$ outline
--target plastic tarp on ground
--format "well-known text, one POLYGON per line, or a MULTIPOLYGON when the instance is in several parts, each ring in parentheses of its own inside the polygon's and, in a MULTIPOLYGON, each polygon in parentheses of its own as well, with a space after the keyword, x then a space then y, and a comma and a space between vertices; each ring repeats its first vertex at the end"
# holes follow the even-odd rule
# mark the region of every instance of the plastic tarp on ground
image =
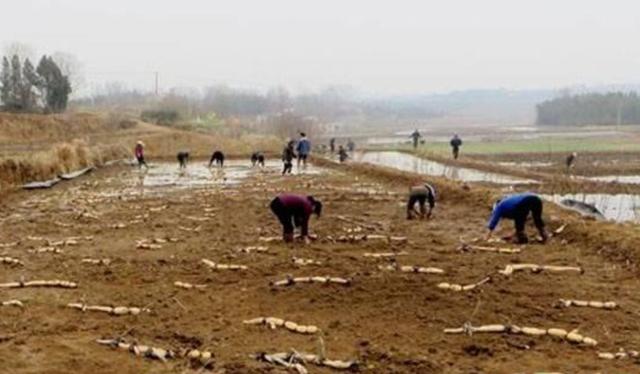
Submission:
POLYGON ((59 175, 59 178, 63 180, 71 180, 86 174, 94 170, 96 168, 92 166, 73 172, 59 175))
POLYGON ((58 178, 56 178, 51 180, 45 181, 33 182, 25 184, 22 188, 28 190, 41 189, 45 189, 50 188, 57 184, 62 180, 58 178))

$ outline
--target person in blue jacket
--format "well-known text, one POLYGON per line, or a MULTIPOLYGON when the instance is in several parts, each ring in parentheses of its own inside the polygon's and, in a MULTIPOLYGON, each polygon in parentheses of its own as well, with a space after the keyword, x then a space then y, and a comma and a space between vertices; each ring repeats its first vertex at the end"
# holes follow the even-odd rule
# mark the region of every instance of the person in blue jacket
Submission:
POLYGON ((310 153, 311 149, 311 143, 307 138, 305 133, 301 131, 300 136, 301 137, 298 142, 296 150, 298 155, 297 162, 297 166, 299 169, 301 161, 303 164, 303 168, 307 169, 306 168, 307 164, 307 159, 310 153))
POLYGON ((488 226, 487 240, 491 238, 493 232, 503 218, 514 220, 516 233, 516 239, 518 243, 523 244, 529 242, 525 231, 525 224, 529 214, 531 214, 535 225, 544 243, 548 238, 542 217, 543 205, 541 198, 534 194, 530 193, 523 193, 510 196, 496 202, 488 226))

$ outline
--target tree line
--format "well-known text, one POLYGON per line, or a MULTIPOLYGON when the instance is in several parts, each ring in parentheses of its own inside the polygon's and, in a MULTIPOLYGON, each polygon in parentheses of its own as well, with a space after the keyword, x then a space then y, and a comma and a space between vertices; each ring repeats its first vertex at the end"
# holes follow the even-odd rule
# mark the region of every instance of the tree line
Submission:
POLYGON ((65 111, 69 100, 69 96, 72 91, 69 77, 64 74, 52 57, 43 55, 36 68, 28 58, 22 59, 16 54, 10 59, 5 56, 2 60, 2 67, 0 73, 0 99, 4 111, 33 113, 34 112, 57 113, 65 111))
POLYGON ((613 125, 640 124, 640 98, 636 92, 625 93, 621 92, 613 93, 595 93, 576 95, 568 95, 543 102, 537 105, 537 124, 542 125, 613 125))

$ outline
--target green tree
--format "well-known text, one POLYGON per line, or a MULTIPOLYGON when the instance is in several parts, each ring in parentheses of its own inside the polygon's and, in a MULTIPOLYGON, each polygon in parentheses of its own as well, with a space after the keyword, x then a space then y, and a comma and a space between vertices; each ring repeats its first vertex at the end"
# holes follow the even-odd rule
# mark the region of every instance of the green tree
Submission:
POLYGON ((37 106, 37 95, 35 91, 36 87, 40 86, 40 79, 36 72, 34 67, 28 58, 24 61, 23 70, 23 75, 21 91, 21 106, 24 111, 33 111, 37 106))
POLYGON ((21 110, 21 104, 22 78, 22 71, 20 59, 18 55, 14 55, 11 61, 10 91, 10 95, 9 102, 5 102, 6 107, 11 110, 21 110))
POLYGON ((0 100, 5 106, 9 106, 11 102, 11 69, 9 61, 5 55, 2 60, 2 69, 0 73, 0 85, 1 83, 0 92, 0 100))
POLYGON ((66 109, 70 92, 71 94, 71 86, 68 77, 62 74, 61 70, 53 60, 53 59, 45 55, 41 59, 36 70, 41 79, 40 84, 40 88, 45 104, 45 111, 50 112, 61 112, 66 109))

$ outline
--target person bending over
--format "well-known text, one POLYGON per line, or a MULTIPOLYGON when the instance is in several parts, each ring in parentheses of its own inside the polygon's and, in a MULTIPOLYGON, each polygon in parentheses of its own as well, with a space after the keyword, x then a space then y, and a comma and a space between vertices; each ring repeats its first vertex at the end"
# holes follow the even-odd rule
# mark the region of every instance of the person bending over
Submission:
POLYGON ((496 202, 492 215, 488 224, 488 232, 486 236, 487 241, 491 238, 493 232, 502 219, 510 219, 514 221, 515 225, 515 238, 517 243, 524 244, 528 242, 528 238, 525 232, 525 224, 528 217, 531 213, 535 225, 539 233, 543 243, 547 241, 548 237, 542 217, 543 207, 543 203, 540 197, 531 193, 523 193, 510 196, 496 202))
POLYGON ((415 212, 422 219, 427 218, 431 218, 433 210, 435 207, 436 194, 435 189, 432 185, 427 183, 410 187, 409 198, 407 206, 407 219, 412 220, 415 212), (417 202, 419 205, 419 212, 414 208, 417 202), (428 212, 426 209, 426 205, 428 201, 429 206, 428 212))
POLYGON ((181 151, 177 153, 177 161, 178 159, 180 169, 184 169, 188 166, 187 165, 190 155, 188 151, 181 151))
POLYGON ((291 174, 292 170, 293 163, 292 162, 295 157, 296 159, 296 155, 294 149, 294 141, 289 141, 283 150, 282 159, 284 167, 283 170, 282 175, 284 175, 288 173, 291 174))
POLYGON ((292 242, 294 238, 294 227, 300 227, 301 231, 301 238, 308 242, 309 240, 309 221, 312 214, 316 214, 319 218, 322 211, 322 203, 311 196, 305 196, 293 194, 281 194, 272 200, 270 206, 271 210, 277 217, 283 228, 283 240, 286 242, 292 242))
POLYGON ((214 161, 217 167, 218 166, 222 168, 224 164, 225 157, 222 151, 216 150, 212 155, 212 156, 209 163, 209 168, 213 165, 214 161))
POLYGON ((255 167, 257 165, 263 168, 264 168, 265 164, 265 158, 262 152, 254 152, 251 156, 251 162, 253 167, 255 167))

